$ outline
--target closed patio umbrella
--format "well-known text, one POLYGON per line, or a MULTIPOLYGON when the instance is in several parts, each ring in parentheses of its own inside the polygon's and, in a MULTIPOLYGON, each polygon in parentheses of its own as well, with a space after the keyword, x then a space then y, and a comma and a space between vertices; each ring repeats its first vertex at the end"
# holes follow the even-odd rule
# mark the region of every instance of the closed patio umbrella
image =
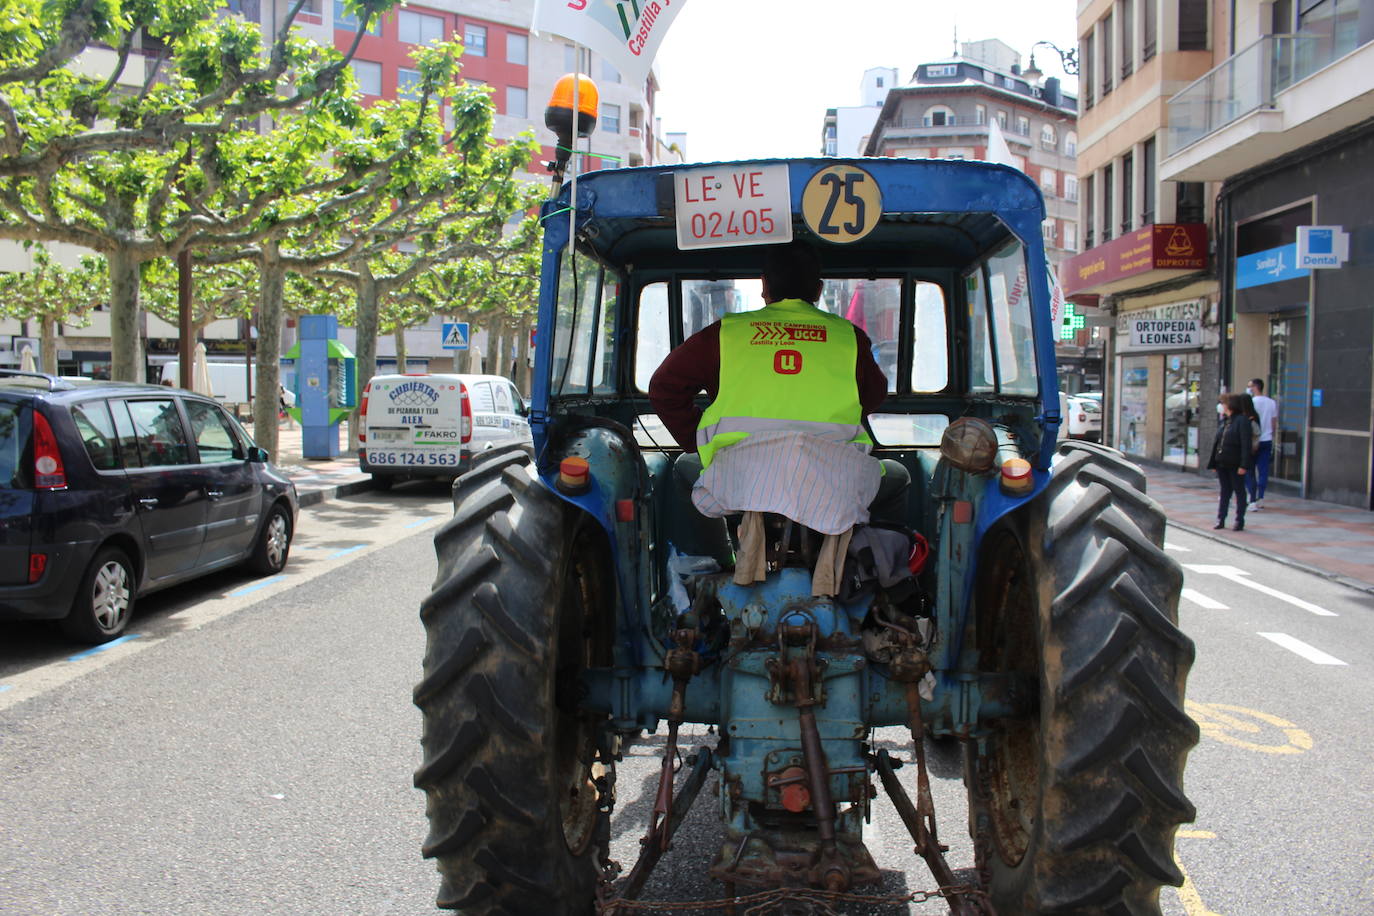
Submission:
POLYGON ((212 398, 214 394, 212 387, 208 365, 206 348, 203 342, 198 342, 193 350, 192 367, 192 391, 212 398))
POLYGON ((37 372, 38 370, 35 356, 31 347, 26 344, 21 351, 21 361, 20 370, 26 372, 37 372))

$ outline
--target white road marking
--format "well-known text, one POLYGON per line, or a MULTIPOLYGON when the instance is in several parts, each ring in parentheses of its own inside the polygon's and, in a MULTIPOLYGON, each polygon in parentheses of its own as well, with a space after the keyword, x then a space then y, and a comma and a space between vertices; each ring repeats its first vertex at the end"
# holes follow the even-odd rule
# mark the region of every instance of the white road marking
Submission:
POLYGON ((1166 542, 1163 546, 1166 551, 1183 552, 1190 552, 1191 548, 1184 547, 1166 542))
POLYGON ((1225 610, 1229 609, 1229 606, 1215 600, 1191 588, 1184 588, 1181 592, 1181 597, 1201 607, 1208 609, 1225 610))
POLYGON ((1348 664, 1302 641, 1283 633, 1260 632, 1257 634, 1289 650, 1316 664, 1325 665, 1345 666, 1348 664))
POLYGON ((1185 570, 1206 575, 1216 575, 1265 594, 1320 616, 1340 616, 1333 612, 1304 600, 1256 582, 1249 578, 1249 573, 1236 567, 1223 565, 1204 565, 1184 564, 1185 570))

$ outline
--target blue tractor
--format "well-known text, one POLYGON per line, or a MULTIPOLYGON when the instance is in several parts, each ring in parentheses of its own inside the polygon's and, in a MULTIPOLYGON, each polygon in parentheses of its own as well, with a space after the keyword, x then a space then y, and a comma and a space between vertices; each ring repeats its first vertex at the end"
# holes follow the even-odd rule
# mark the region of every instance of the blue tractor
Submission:
POLYGON ((1162 549, 1165 519, 1138 469, 1112 449, 1086 442, 1060 442, 1050 276, 1042 244, 1043 201, 1036 185, 1015 169, 977 161, 797 159, 611 170, 587 174, 546 203, 531 450, 514 445, 486 452, 454 486, 454 516, 435 537, 439 577, 421 612, 429 640, 415 700, 424 714, 423 761, 414 782, 426 792, 430 832, 423 848, 442 875, 438 905, 475 914, 628 911, 707 776, 716 775, 724 838, 708 868, 727 898, 814 900, 835 908, 879 878, 861 830, 881 782, 956 913, 1158 914, 1160 887, 1183 882, 1172 853, 1176 828, 1195 814, 1181 787, 1185 759, 1199 732, 1182 707, 1194 646, 1176 625, 1181 569, 1162 549), (761 307, 758 279, 767 246, 802 238, 820 251, 825 282, 819 306, 865 328, 888 382, 887 402, 868 420, 875 454, 910 474, 897 518, 874 520, 909 547, 907 570, 876 577, 871 555, 850 553, 835 597, 813 595, 817 539, 783 517, 766 519, 766 578, 739 585, 737 523, 698 514, 680 470, 681 449, 651 411, 648 380, 669 350, 722 315, 761 307), (618 763, 627 744, 666 729, 662 777, 640 860, 620 877, 607 853, 618 763), (923 749, 927 736, 962 745, 976 880, 956 881, 938 842, 923 749), (713 724, 717 738, 679 770, 678 731, 683 722, 713 724), (909 727, 914 743, 905 761, 876 746, 874 728, 909 727))

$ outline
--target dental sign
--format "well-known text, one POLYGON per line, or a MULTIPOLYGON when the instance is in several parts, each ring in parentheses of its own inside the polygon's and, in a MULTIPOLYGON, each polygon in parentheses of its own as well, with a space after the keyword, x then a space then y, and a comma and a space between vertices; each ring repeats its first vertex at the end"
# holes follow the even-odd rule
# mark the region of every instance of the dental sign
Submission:
POLYGON ((1329 269, 1338 268, 1349 259, 1349 235, 1338 226, 1298 226, 1297 231, 1296 257, 1298 269, 1329 269))
POLYGON ((792 240, 792 229, 789 170, 786 164, 755 164, 738 166, 716 166, 675 172, 675 201, 677 240, 680 249, 726 247, 787 242, 792 240))

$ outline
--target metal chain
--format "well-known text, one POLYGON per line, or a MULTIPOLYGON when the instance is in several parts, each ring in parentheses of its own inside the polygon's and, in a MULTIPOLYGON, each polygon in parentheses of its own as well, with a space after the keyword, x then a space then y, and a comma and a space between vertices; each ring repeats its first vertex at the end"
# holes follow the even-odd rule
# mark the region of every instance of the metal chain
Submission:
POLYGON ((895 906, 963 896, 978 899, 987 897, 983 891, 971 885, 963 884, 926 891, 916 891, 901 895, 872 895, 804 888, 776 888, 736 897, 699 901, 655 901, 627 900, 619 897, 597 904, 597 912, 612 910, 627 913, 637 910, 653 911, 722 910, 728 907, 747 907, 744 911, 745 916, 761 916, 779 908, 784 904, 800 901, 812 904, 823 914, 834 915, 831 903, 868 904, 878 906, 895 906))

